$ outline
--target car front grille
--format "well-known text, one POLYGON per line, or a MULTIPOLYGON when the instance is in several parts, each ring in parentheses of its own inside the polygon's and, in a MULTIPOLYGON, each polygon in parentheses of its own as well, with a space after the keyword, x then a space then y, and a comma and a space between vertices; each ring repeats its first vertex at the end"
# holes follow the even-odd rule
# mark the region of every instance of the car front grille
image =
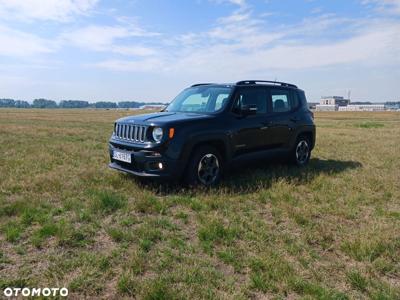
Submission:
POLYGON ((146 126, 137 125, 129 124, 118 124, 118 122, 115 126, 114 135, 114 137, 123 140, 141 143, 143 143, 147 141, 147 131, 148 127, 146 126))

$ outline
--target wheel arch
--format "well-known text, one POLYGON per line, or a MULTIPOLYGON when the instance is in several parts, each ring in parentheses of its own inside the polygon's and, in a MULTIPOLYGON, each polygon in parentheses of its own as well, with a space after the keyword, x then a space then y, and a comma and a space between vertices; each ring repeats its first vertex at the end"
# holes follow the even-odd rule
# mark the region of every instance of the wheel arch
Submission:
POLYGON ((190 159, 195 151, 200 147, 205 146, 212 146, 217 150, 221 157, 224 163, 230 162, 231 157, 231 153, 228 142, 226 137, 220 136, 202 136, 204 137, 199 137, 187 143, 184 148, 181 159, 185 162, 185 169, 188 164, 190 159))
POLYGON ((311 144, 311 150, 314 148, 315 144, 315 130, 310 129, 308 130, 303 130, 299 132, 298 133, 295 137, 292 142, 292 146, 293 148, 296 142, 299 138, 300 137, 304 136, 304 137, 308 138, 311 144))

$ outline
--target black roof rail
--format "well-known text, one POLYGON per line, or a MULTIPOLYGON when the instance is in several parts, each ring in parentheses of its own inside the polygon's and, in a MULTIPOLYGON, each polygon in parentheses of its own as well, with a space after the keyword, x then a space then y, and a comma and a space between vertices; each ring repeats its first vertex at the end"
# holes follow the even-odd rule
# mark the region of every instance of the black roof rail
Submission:
POLYGON ((210 85, 215 84, 213 83, 197 83, 199 84, 194 84, 190 87, 195 87, 199 86, 210 85))
POLYGON ((245 81, 240 81, 235 84, 238 85, 242 85, 253 84, 262 83, 266 83, 283 86, 285 87, 289 87, 298 88, 296 85, 288 83, 275 81, 257 80, 243 80, 245 81))

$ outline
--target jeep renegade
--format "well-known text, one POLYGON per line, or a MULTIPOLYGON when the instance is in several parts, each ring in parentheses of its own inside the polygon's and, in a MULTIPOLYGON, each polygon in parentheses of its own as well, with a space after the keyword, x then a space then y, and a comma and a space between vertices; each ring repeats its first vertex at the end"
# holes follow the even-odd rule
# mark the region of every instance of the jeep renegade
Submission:
POLYGON ((315 144, 316 131, 312 113, 308 108, 304 91, 291 84, 273 81, 246 80, 231 84, 196 84, 184 90, 161 112, 125 117, 116 121, 109 143, 109 151, 111 162, 109 167, 138 176, 151 177, 166 177, 176 179, 184 179, 188 184, 209 186, 217 183, 226 169, 238 159, 275 151, 283 152, 288 155, 289 160, 300 167, 307 164, 315 144))

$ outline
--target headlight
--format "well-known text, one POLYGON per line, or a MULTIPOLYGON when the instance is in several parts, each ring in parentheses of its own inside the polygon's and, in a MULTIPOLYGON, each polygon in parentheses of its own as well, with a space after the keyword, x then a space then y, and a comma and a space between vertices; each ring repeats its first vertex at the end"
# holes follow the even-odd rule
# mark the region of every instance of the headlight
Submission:
POLYGON ((163 136, 163 129, 160 127, 155 127, 152 132, 152 136, 154 140, 154 141, 159 142, 160 142, 163 136))

